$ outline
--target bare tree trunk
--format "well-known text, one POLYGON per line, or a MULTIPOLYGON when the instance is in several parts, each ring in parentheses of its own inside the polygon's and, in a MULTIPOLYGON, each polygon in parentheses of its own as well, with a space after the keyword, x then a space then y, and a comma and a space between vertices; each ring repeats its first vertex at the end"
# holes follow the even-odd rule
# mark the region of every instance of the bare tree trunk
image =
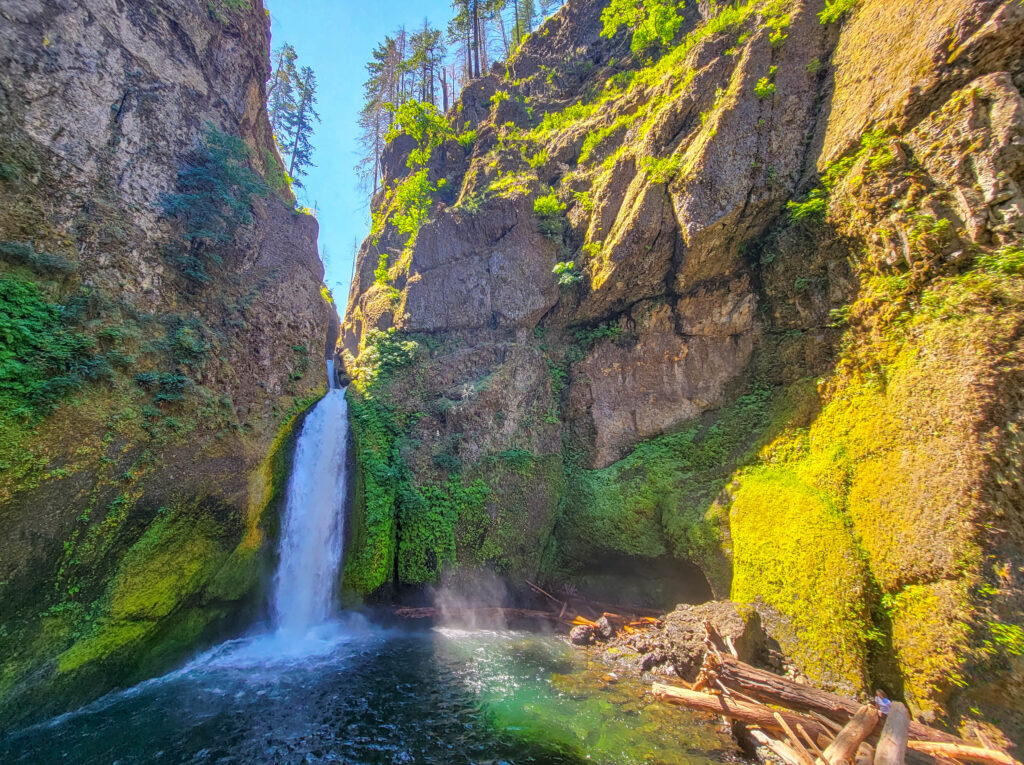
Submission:
POLYGON ((1021 765, 1019 761, 1004 752, 985 748, 941 742, 910 741, 907 745, 909 749, 935 757, 950 760, 964 760, 992 765, 1021 765))
POLYGON ((473 45, 474 58, 473 61, 475 66, 473 76, 477 78, 481 77, 480 54, 480 42, 479 25, 478 0, 472 0, 472 15, 470 22, 472 27, 473 45))
POLYGON ((489 65, 487 39, 487 21, 485 17, 480 17, 478 21, 479 35, 480 67, 480 74, 489 71, 489 65))
POLYGON ((509 40, 504 23, 503 15, 499 12, 497 15, 497 20, 503 43, 506 61, 510 54, 509 40))

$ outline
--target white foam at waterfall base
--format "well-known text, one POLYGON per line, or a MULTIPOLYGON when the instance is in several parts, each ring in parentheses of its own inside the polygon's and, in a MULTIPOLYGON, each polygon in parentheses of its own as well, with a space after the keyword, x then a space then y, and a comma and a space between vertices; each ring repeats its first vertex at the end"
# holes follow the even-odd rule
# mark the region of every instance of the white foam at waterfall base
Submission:
POLYGON ((292 469, 287 488, 287 497, 273 601, 274 628, 282 636, 299 640, 327 624, 335 614, 335 591, 342 558, 344 509, 346 498, 345 466, 348 435, 347 407, 344 389, 333 388, 333 364, 328 361, 328 376, 331 381, 331 389, 306 417, 296 444, 292 469))

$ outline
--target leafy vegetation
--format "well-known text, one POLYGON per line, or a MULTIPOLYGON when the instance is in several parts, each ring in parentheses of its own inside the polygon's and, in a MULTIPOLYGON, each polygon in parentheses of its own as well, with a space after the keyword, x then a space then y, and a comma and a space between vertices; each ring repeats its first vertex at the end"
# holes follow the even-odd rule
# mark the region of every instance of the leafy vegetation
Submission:
POLYGON ((777 66, 771 66, 769 73, 766 77, 762 77, 755 85, 754 93, 759 99, 764 100, 774 97, 776 90, 776 86, 774 82, 774 77, 777 70, 777 66))
POLYGON ((564 229, 567 205, 559 200, 556 192, 552 189, 546 194, 537 197, 534 201, 533 210, 538 219, 538 229, 546 236, 560 242, 564 229))
POLYGON ((640 53, 656 45, 667 46, 672 43, 683 21, 680 11, 684 3, 671 0, 612 0, 602 13, 602 36, 612 37, 624 26, 632 31, 631 48, 634 53, 640 53))
POLYGON ((84 334, 77 328, 84 306, 82 299, 62 305, 48 301, 34 283, 4 276, 0 281, 0 366, 0 410, 4 413, 0 418, 15 417, 37 417, 48 412, 59 399, 90 381, 110 376, 111 370, 108 361, 96 351, 95 341, 84 334))
POLYGON ((75 271, 75 265, 62 256, 44 252, 37 252, 32 244, 25 242, 0 242, 0 254, 10 262, 26 265, 33 270, 44 273, 50 272, 63 273, 75 271))
MULTIPOLYGON (((408 164, 409 168, 421 167, 427 163, 433 150, 439 146, 448 138, 454 136, 454 132, 447 120, 434 104, 410 99, 396 109, 392 125, 386 136, 387 141, 392 141, 403 132, 417 141, 417 148, 410 153, 408 164)), ((475 131, 471 137, 475 141, 475 131)))
POLYGON ((822 24, 835 23, 839 21, 859 4, 860 0, 827 0, 825 8, 819 14, 819 18, 822 24))
POLYGON ((824 221, 827 208, 827 194, 823 188, 814 188, 803 202, 791 201, 787 202, 787 208, 792 221, 800 223, 819 223, 824 221))
POLYGON ((641 162, 641 168, 647 175, 653 183, 669 183, 677 177, 680 171, 682 163, 682 156, 677 154, 662 158, 650 157, 644 157, 641 162))
POLYGON ((553 269, 553 273, 558 276, 558 282, 559 286, 566 287, 572 286, 581 282, 584 280, 584 275, 578 270, 574 261, 558 262, 553 269))

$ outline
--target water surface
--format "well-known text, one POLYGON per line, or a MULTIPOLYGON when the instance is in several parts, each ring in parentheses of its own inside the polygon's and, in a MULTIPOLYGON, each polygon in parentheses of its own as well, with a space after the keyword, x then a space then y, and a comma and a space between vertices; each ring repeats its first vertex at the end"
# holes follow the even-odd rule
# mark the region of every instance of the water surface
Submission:
POLYGON ((555 637, 503 631, 424 630, 416 632, 389 631, 350 621, 327 624, 298 644, 275 634, 224 643, 177 672, 110 695, 81 710, 11 735, 0 743, 0 763, 121 763, 578 763, 685 763, 694 765, 732 760, 734 748, 713 723, 644 698, 640 682, 606 683, 599 678, 607 670, 588 666, 588 659, 555 637))

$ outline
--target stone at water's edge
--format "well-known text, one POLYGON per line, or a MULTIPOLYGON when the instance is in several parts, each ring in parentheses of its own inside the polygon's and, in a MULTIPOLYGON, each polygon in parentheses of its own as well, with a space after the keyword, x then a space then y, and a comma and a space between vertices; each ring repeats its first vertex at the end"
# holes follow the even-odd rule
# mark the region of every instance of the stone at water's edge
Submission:
POLYGON ((739 606, 731 601, 711 601, 697 606, 681 604, 667 614, 657 627, 640 627, 631 631, 613 629, 603 617, 597 628, 582 624, 571 629, 569 636, 570 642, 581 647, 595 645, 604 659, 618 667, 627 675, 648 672, 664 676, 675 675, 689 682, 694 682, 701 667, 706 650, 704 622, 709 623, 722 639, 729 638, 740 660, 749 663, 764 663, 775 659, 757 612, 753 608, 739 606))
MULTIPOLYGON (((10 416, 6 397, 0 404, 0 716, 6 723, 75 706, 111 688, 158 673, 224 631, 251 620, 277 532, 277 510, 295 417, 325 389, 322 358, 332 310, 321 297, 322 268, 316 252, 316 220, 294 211, 264 110, 270 23, 260 2, 126 3, 100 0, 88 3, 4 3, 0 24, 0 283, 4 302, 29 290, 33 306, 73 306, 62 327, 43 326, 37 341, 63 330, 83 339, 82 363, 99 372, 27 419, 10 416), (181 222, 166 213, 167 195, 180 191, 178 174, 199 162, 199 149, 213 129, 240 143, 236 156, 262 179, 267 194, 253 199, 251 222, 240 221, 209 263, 205 285, 184 276, 181 222)), ((0 313, 25 310, 20 304, 0 303, 0 313)))
POLYGON ((740 660, 749 663, 763 658, 767 648, 765 636, 758 613, 749 607, 741 609, 729 601, 713 601, 699 606, 681 606, 666 616, 659 637, 660 647, 664 652, 665 660, 670 663, 677 675, 690 682, 696 679, 706 649, 704 622, 709 622, 722 638, 730 638, 740 660))

